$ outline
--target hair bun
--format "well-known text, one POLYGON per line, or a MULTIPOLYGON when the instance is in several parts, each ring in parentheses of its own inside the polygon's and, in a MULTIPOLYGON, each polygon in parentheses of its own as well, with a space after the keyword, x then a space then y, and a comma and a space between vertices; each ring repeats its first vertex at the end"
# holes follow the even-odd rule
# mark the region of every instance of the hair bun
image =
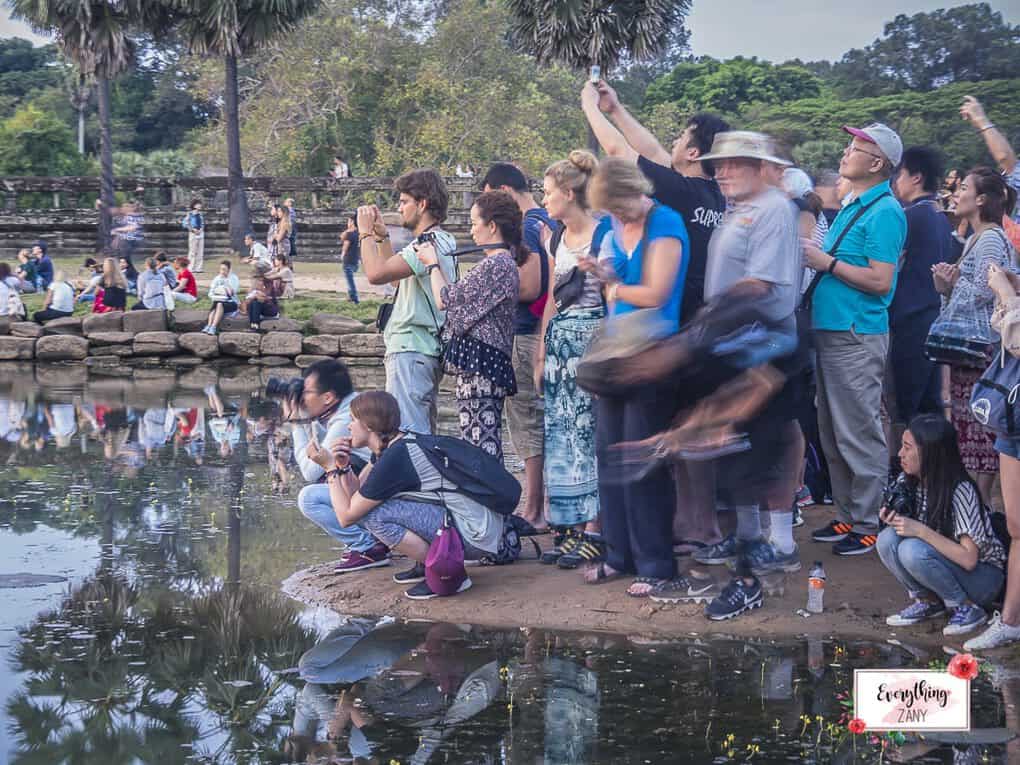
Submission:
POLYGON ((568 156, 568 161, 581 171, 589 175, 593 174, 598 166, 598 160, 594 154, 586 150, 572 150, 568 156))

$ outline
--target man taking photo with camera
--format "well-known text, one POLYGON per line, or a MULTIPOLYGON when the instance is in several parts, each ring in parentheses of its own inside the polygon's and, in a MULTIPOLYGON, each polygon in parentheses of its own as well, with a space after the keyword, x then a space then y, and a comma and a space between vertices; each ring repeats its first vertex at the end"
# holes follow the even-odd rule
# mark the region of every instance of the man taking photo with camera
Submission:
MULTIPOLYGON (((299 492, 298 506, 302 513, 331 537, 343 543, 346 550, 335 570, 337 574, 390 565, 389 549, 358 525, 345 527, 341 525, 332 506, 328 487, 324 481, 324 470, 313 458, 321 451, 328 451, 331 444, 341 438, 350 436, 350 403, 356 396, 348 370, 342 362, 331 359, 316 362, 304 370, 303 379, 278 384, 288 386, 282 405, 285 419, 294 423, 293 430, 294 453, 303 478, 310 483, 299 492)), ((370 454, 365 448, 352 452, 352 465, 358 472, 367 464, 370 454)))

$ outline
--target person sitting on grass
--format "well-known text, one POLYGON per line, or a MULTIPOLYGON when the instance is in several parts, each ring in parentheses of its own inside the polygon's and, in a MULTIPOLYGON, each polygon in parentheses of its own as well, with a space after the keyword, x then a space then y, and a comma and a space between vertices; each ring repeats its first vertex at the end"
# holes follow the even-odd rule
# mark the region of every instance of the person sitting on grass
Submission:
POLYGON ((75 299, 73 287, 66 281, 64 272, 58 269, 46 290, 46 296, 44 302, 43 309, 33 314, 33 321, 42 324, 52 319, 67 317, 71 316, 73 312, 75 299))
POLYGON ((201 331, 207 334, 213 335, 217 334, 219 324, 226 315, 234 315, 238 310, 238 297, 240 290, 240 284, 237 276, 231 272, 231 260, 224 260, 220 263, 218 275, 212 280, 208 293, 213 305, 209 312, 206 327, 201 331))
MULTIPOLYGON (((351 403, 351 437, 339 439, 328 445, 330 451, 309 444, 309 456, 324 469, 334 510, 341 525, 345 527, 358 524, 388 547, 406 555, 416 563, 412 568, 394 575, 394 582, 413 585, 405 594, 408 598, 422 600, 437 597, 425 580, 425 561, 430 545, 444 525, 448 510, 462 538, 465 560, 479 560, 498 551, 503 534, 503 518, 462 493, 436 470, 412 436, 400 430, 401 415, 396 399, 385 391, 360 393, 351 403), (376 459, 357 475, 351 468, 351 450, 368 446, 376 459)), ((471 586, 471 579, 465 578, 456 592, 462 592, 471 586)))
POLYGON ((294 281, 293 272, 290 266, 290 259, 286 256, 281 254, 273 257, 272 269, 265 274, 265 279, 278 282, 279 286, 275 289, 279 299, 293 299, 295 295, 294 281))
POLYGON ((29 249, 21 249, 18 253, 17 258, 19 263, 15 275, 19 278, 20 282, 19 291, 22 293, 36 293, 36 277, 37 275, 36 262, 29 249))
POLYGON ((190 304, 197 302, 197 282, 193 273, 189 269, 190 265, 190 261, 187 257, 181 256, 174 259, 174 269, 176 273, 176 285, 173 289, 175 302, 190 304))
POLYGON ((146 269, 138 275, 136 288, 139 298, 139 302, 132 306, 132 310, 165 310, 164 288, 168 286, 165 278, 160 271, 158 261, 153 257, 146 259, 146 269))
POLYGON ((1006 552, 994 530, 975 483, 962 463, 955 427, 940 415, 925 414, 915 417, 904 434, 899 455, 903 471, 890 492, 879 516, 887 526, 879 535, 877 546, 882 562, 907 590, 914 602, 885 621, 891 626, 908 626, 952 612, 942 634, 952 636, 969 633, 989 620, 985 608, 998 596, 1003 586, 1006 552))
POLYGON ((102 269, 102 274, 96 290, 96 294, 92 309, 92 313, 107 313, 113 311, 124 311, 126 307, 127 293, 127 282, 118 264, 117 260, 108 256, 104 261, 102 269))
POLYGON ((252 274, 251 286, 241 310, 248 315, 251 330, 260 331, 261 321, 265 318, 276 318, 279 314, 279 308, 276 297, 275 288, 275 283, 266 278, 269 269, 265 264, 257 263, 252 274))

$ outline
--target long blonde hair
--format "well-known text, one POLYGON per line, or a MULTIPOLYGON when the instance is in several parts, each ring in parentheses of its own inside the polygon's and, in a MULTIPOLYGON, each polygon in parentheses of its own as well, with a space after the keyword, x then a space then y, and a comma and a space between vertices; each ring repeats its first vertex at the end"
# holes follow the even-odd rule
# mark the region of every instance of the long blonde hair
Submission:
POLYGON ((112 257, 107 257, 103 263, 103 273, 102 284, 106 287, 116 286, 126 290, 127 282, 119 266, 118 260, 112 257))
POLYGON ((575 202, 583 209, 589 209, 588 195, 589 185, 592 177, 599 165, 598 160, 591 152, 584 150, 572 150, 567 158, 553 163, 545 170, 545 176, 550 178, 561 190, 573 192, 575 202))

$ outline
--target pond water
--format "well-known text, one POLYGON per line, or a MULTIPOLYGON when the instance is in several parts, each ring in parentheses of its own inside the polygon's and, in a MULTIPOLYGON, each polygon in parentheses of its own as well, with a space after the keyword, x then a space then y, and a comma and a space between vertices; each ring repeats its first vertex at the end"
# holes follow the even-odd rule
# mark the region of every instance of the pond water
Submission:
MULTIPOLYGON (((615 636, 482 629, 458 625, 351 619, 304 606, 280 594, 280 581, 304 566, 337 558, 339 550, 300 515, 294 504, 301 480, 293 465, 287 428, 277 424, 275 405, 261 396, 260 376, 211 377, 198 386, 178 377, 88 379, 51 369, 0 368, 0 763, 469 763, 878 762, 882 744, 846 736, 839 698, 851 688, 853 667, 927 666, 935 657, 889 644, 824 640, 782 642, 686 636, 665 643, 615 636)), ((919 742, 897 755, 929 762, 1020 762, 1018 743, 993 743, 1000 733, 987 732, 951 743, 919 742)), ((975 681, 974 727, 987 729, 1020 728, 1020 679, 975 681)))

